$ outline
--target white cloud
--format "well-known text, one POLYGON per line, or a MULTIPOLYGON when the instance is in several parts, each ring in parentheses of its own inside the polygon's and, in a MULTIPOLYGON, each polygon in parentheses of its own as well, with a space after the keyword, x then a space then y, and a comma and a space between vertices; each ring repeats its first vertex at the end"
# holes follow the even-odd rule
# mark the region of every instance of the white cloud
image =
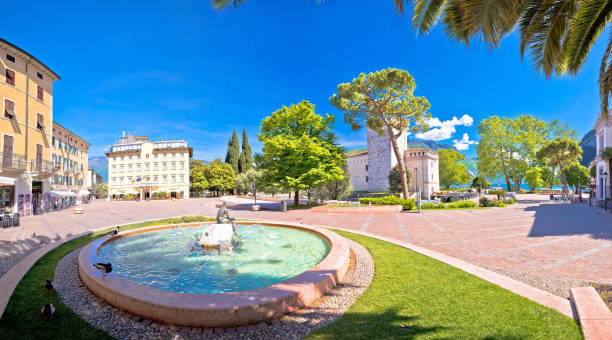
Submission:
POLYGON ((458 119, 455 115, 451 120, 441 121, 437 118, 433 118, 429 119, 428 124, 431 129, 423 133, 419 133, 415 134, 415 137, 420 139, 438 141, 447 139, 451 138, 456 131, 456 126, 471 126, 474 121, 472 117, 466 114, 465 114, 458 119))
POLYGON ((460 140, 456 140, 458 139, 453 140, 453 146, 458 150, 467 150, 469 147, 469 145, 478 144, 478 142, 469 139, 469 135, 466 133, 464 133, 462 139, 460 140))

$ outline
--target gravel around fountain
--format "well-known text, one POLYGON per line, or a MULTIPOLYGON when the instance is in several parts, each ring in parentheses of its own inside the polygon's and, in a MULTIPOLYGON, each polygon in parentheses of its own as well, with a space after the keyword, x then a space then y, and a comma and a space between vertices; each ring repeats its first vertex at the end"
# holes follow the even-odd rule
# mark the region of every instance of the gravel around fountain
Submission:
POLYGON ((352 240, 348 240, 351 252, 351 266, 343 281, 312 306, 271 321, 241 327, 221 328, 205 328, 173 326, 134 315, 115 308, 93 294, 83 285, 78 274, 78 256, 80 248, 68 254, 58 262, 53 283, 63 303, 92 325, 102 329, 118 339, 236 339, 298 339, 316 329, 327 325, 339 318, 357 299, 369 285, 374 274, 374 266, 372 258, 365 248, 352 240))

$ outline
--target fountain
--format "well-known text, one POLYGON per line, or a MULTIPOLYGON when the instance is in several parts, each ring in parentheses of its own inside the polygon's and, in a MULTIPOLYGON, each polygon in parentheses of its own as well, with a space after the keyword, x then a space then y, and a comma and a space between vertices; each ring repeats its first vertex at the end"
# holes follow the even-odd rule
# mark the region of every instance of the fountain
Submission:
POLYGON ((79 255, 79 276, 88 289, 111 305, 143 317, 171 324, 200 327, 224 327, 246 325, 276 318, 308 305, 334 287, 346 273, 350 260, 348 243, 339 235, 324 229, 289 223, 242 222, 235 224, 223 206, 218 212, 218 223, 190 223, 143 228, 106 236, 83 247, 79 255), (105 277, 92 265, 99 262, 112 263, 113 271, 105 277), (234 248, 230 252, 223 246, 230 241, 234 248))

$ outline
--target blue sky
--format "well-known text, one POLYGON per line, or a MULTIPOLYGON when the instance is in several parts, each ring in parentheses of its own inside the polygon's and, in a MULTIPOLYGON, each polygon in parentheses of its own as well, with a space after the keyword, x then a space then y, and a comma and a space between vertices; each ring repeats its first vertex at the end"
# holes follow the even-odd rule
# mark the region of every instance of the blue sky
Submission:
MULTIPOLYGON (((427 96, 442 133, 429 133, 437 138, 451 136, 441 142, 452 143, 467 134, 470 141, 477 140, 476 124, 490 115, 515 116, 526 113, 548 120, 557 118, 570 124, 582 135, 593 127, 599 108, 597 77, 599 60, 603 51, 601 42, 596 45, 588 62, 578 76, 547 80, 536 74, 530 61, 520 59, 516 34, 504 40, 499 49, 489 51, 483 46, 464 47, 448 40, 440 26, 427 36, 417 35, 410 25, 409 16, 398 16, 391 1, 289 0, 283 1, 251 0, 241 9, 218 13, 205 0, 194 1, 54 2, 45 1, 35 2, 25 12, 19 2, 5 2, 1 36, 29 52, 44 62, 63 78, 54 85, 54 119, 91 143, 90 156, 99 156, 125 131, 167 139, 185 138, 194 148, 194 158, 210 160, 225 155, 227 141, 233 129, 239 133, 245 127, 254 150, 261 148, 256 136, 261 120, 279 108, 305 99, 315 103, 317 113, 333 113, 337 118, 335 129, 341 143, 349 149, 364 146, 365 131, 353 132, 328 100, 339 83, 349 82, 361 72, 370 72, 389 67, 401 68, 411 72, 418 85, 416 95, 427 96)), ((464 143, 466 155, 474 156, 474 144, 464 143)))

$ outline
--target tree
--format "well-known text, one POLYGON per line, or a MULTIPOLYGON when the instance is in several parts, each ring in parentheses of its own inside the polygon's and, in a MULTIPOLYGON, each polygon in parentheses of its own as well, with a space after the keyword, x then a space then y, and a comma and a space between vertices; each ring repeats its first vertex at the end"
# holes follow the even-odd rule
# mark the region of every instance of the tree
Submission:
POLYGON ((342 165, 342 169, 344 173, 342 179, 329 182, 323 184, 313 189, 313 194, 316 199, 323 200, 331 199, 334 200, 339 200, 348 196, 352 192, 353 188, 351 184, 351 176, 348 168, 348 164, 346 162, 342 165))
MULTIPOLYGON (((411 75, 407 71, 393 68, 383 70, 366 75, 362 73, 350 83, 344 83, 337 86, 337 93, 330 97, 330 103, 344 113, 344 121, 350 124, 354 131, 361 129, 364 125, 375 131, 381 136, 387 136, 391 144, 397 163, 403 164, 403 155, 399 149, 397 139, 409 128, 414 132, 427 130, 427 120, 432 117, 429 111, 430 105, 425 97, 415 97, 413 93, 416 87, 416 83, 411 75)), ((404 198, 408 197, 407 175, 404 167, 399 167, 404 198)))
POLYGON ((261 172, 254 169, 250 169, 240 174, 236 177, 236 186, 240 192, 247 193, 252 190, 252 184, 254 184, 258 187, 260 182, 261 172))
POLYGON ((221 162, 220 158, 213 161, 206 167, 204 172, 208 189, 213 190, 217 192, 221 192, 229 190, 235 188, 235 174, 232 165, 228 163, 221 162))
POLYGON ((253 168, 253 162, 252 151, 248 141, 248 137, 244 128, 243 127, 242 138, 242 148, 239 159, 239 173, 243 173, 253 168))
POLYGON ((459 152, 451 149, 438 149, 439 163, 439 174, 440 184, 447 189, 453 185, 460 185, 469 183, 470 177, 467 171, 466 165, 457 163, 465 158, 465 156, 459 152))
POLYGON ((199 194, 203 190, 209 189, 209 183, 207 179, 207 168, 209 167, 202 162, 198 163, 193 163, 198 165, 191 167, 190 184, 191 182, 191 190, 195 192, 196 190, 199 194))
POLYGON ((335 134, 331 130, 335 117, 326 113, 325 117, 315 114, 314 105, 305 100, 297 105, 293 104, 288 107, 284 106, 262 121, 261 132, 258 137, 263 144, 262 154, 256 157, 258 169, 262 171, 262 181, 264 185, 272 185, 282 188, 287 188, 295 191, 295 205, 299 204, 299 191, 313 188, 325 183, 343 179, 342 165, 346 163, 345 159, 344 150, 337 145, 335 134))
POLYGON ((234 130, 232 136, 228 143, 228 147, 226 155, 225 162, 231 165, 233 169, 235 174, 239 174, 240 144, 237 135, 234 130))
POLYGON ((473 178, 471 185, 472 188, 476 188, 480 190, 484 189, 488 189, 490 186, 490 184, 483 175, 477 175, 477 176, 473 178))
MULTIPOLYGON (((399 192, 397 193, 402 192, 402 188, 401 175, 397 163, 390 171, 388 177, 389 185, 389 189, 392 193, 399 192)), ((411 178, 411 174, 408 168, 406 166, 405 168, 407 184, 409 186, 410 186, 411 178)))
POLYGON ((589 169, 576 162, 568 166, 565 172, 568 186, 574 186, 574 192, 579 192, 580 199, 582 196, 582 187, 589 184, 589 169))
POLYGON ((530 115, 522 115, 514 119, 504 117, 492 116, 482 121, 478 126, 478 131, 481 139, 477 147, 479 172, 489 178, 495 178, 499 173, 504 177, 509 191, 518 191, 528 169, 537 162, 536 151, 545 143, 546 129, 546 123, 541 120, 530 115))
POLYGON ((96 196, 102 196, 106 197, 108 194, 108 188, 107 184, 103 183, 101 183, 96 186, 96 196))
POLYGON ((580 160, 582 157, 582 149, 575 140, 572 140, 568 138, 558 138, 554 140, 546 142, 542 148, 537 152, 537 156, 543 164, 552 165, 553 164, 559 168, 561 181, 563 186, 563 192, 566 196, 568 193, 568 184, 565 172, 565 168, 575 162, 580 160))
POLYGON ((535 191, 542 187, 542 186, 544 182, 542 179, 542 169, 539 167, 534 167, 527 170, 526 175, 526 181, 532 191, 535 191))
POLYGON ((589 170, 589 174, 591 178, 596 178, 596 176, 597 170, 595 165, 592 165, 589 170))

